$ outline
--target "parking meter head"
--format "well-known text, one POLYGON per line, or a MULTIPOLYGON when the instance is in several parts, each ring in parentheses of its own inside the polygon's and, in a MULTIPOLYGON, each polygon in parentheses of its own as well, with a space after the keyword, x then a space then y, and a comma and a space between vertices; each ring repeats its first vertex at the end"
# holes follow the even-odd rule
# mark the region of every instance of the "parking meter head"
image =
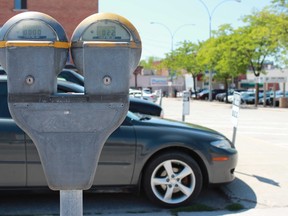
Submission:
POLYGON ((53 18, 45 14, 38 12, 25 12, 17 15, 8 20, 3 26, 0 32, 0 63, 6 71, 8 75, 8 92, 15 94, 36 93, 54 93, 56 90, 56 82, 57 76, 65 65, 67 57, 69 45, 66 34, 62 26, 53 18))
POLYGON ((74 62, 79 71, 85 76, 85 83, 84 85, 86 93, 95 95, 128 94, 129 88, 129 82, 130 76, 137 66, 141 56, 142 47, 140 37, 136 29, 128 20, 121 16, 109 13, 102 13, 89 16, 80 23, 75 30, 72 36, 71 45, 71 51, 74 62))

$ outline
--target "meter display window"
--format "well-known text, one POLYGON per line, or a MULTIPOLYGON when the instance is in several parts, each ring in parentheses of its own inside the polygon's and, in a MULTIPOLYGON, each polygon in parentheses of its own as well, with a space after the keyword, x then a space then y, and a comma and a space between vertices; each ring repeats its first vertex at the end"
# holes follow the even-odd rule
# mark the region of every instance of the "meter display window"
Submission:
POLYGON ((130 41, 131 37, 129 33, 123 26, 118 23, 111 21, 105 20, 101 20, 89 26, 83 34, 82 36, 82 40, 89 41, 104 41, 130 41))
POLYGON ((13 26, 6 36, 6 40, 28 40, 49 41, 55 41, 58 39, 57 38, 56 34, 52 28, 45 23, 41 21, 37 20, 22 20, 13 26))

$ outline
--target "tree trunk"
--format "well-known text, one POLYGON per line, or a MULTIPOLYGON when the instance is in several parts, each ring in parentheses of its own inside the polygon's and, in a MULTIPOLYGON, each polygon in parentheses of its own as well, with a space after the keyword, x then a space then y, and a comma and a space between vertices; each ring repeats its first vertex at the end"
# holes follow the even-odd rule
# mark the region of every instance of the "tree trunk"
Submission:
POLYGON ((137 79, 138 74, 134 74, 135 80, 135 88, 139 87, 138 86, 137 79))
POLYGON ((226 103, 228 103, 228 80, 226 77, 224 83, 225 81, 225 91, 226 103))
POLYGON ((255 97, 255 106, 257 109, 259 98, 259 85, 258 81, 255 85, 256 90, 255 97))
POLYGON ((196 81, 195 83, 196 79, 196 76, 192 74, 193 84, 193 88, 195 95, 196 100, 197 99, 197 95, 196 86, 196 81))

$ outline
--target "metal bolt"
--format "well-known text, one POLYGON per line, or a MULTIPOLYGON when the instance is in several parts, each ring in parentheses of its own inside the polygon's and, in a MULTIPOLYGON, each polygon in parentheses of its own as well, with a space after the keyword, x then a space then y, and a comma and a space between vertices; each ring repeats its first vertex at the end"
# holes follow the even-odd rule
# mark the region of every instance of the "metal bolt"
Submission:
POLYGON ((104 85, 110 85, 112 81, 111 77, 106 75, 105 77, 104 75, 103 81, 104 85))
POLYGON ((28 85, 32 85, 34 82, 34 77, 30 75, 28 75, 25 80, 28 85))

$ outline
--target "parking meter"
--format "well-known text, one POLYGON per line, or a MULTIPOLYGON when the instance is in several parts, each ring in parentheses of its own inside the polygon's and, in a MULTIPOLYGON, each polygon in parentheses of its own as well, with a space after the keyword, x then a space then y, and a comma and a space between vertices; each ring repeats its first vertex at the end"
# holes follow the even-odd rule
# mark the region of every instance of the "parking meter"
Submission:
POLYGON ((129 77, 139 62, 141 51, 141 43, 139 35, 133 26, 125 19, 115 15, 101 15, 106 18, 103 22, 96 14, 84 20, 75 30, 72 42, 72 53, 76 66, 84 73, 85 91, 84 95, 74 94, 58 94, 56 89, 57 81, 57 75, 63 67, 66 60, 69 44, 64 30, 56 20, 44 14, 36 12, 25 12, 14 17, 5 23, 0 33, 0 61, 8 73, 8 103, 11 114, 16 123, 30 136, 37 148, 43 167, 49 187, 54 190, 82 190, 89 189, 93 182, 102 147, 109 136, 122 122, 127 114, 129 103, 129 77), (117 36, 108 39, 106 31, 110 30, 117 36), (110 23, 110 25, 101 26, 105 23, 110 23))
POLYGON ((190 113, 190 92, 188 91, 183 91, 183 97, 182 102, 183 100, 182 109, 183 107, 182 112, 182 121, 185 121, 185 115, 189 115, 190 113))
POLYGON ((23 99, 22 95, 38 93, 45 94, 50 94, 55 93, 57 82, 56 83, 57 74, 64 67, 67 56, 69 44, 67 40, 66 34, 61 25, 53 18, 42 13, 36 12, 28 12, 16 15, 6 22, 3 26, 0 33, 0 63, 6 70, 9 74, 8 79, 8 91, 11 98, 18 100, 14 97, 19 97, 23 99))
POLYGON ((118 101, 124 94, 125 105, 126 107, 127 95, 129 92, 129 84, 130 76, 138 65, 141 55, 141 42, 140 37, 136 29, 128 20, 121 16, 109 13, 93 14, 81 22, 75 30, 72 36, 71 46, 71 50, 74 62, 79 71, 83 73, 85 78, 85 82, 84 87, 87 94, 107 96, 114 96, 118 101))

